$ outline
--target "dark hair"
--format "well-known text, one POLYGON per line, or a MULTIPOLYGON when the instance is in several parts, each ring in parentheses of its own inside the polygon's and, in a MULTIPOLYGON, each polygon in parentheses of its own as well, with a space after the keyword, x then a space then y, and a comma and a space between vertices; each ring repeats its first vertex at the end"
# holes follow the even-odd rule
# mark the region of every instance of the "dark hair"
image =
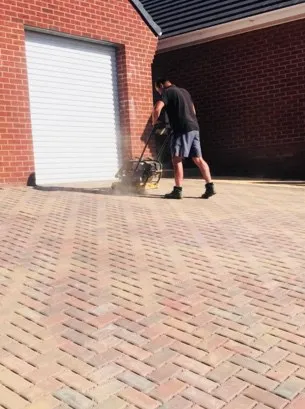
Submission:
POLYGON ((159 77, 161 78, 158 78, 155 82, 156 85, 159 89, 161 85, 165 85, 166 82, 170 82, 169 81, 168 79, 164 77, 159 77))

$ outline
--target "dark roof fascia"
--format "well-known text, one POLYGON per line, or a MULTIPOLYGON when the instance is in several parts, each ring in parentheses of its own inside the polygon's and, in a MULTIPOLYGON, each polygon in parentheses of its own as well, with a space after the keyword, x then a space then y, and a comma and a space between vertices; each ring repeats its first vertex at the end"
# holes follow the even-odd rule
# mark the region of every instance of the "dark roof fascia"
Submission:
POLYGON ((160 36, 162 35, 162 31, 161 29, 155 22, 152 18, 150 14, 146 11, 140 0, 129 0, 139 13, 143 19, 150 28, 154 33, 155 35, 160 36))

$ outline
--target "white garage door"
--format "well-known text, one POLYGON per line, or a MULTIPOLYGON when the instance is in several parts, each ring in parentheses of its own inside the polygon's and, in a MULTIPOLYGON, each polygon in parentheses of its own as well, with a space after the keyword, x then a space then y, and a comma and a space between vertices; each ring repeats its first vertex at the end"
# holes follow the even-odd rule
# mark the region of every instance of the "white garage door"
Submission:
POLYGON ((118 167, 119 147, 118 100, 115 51, 113 47, 96 44, 39 33, 26 32, 26 49, 33 139, 34 149, 36 178, 37 184, 50 184, 54 183, 108 180, 114 177, 118 167))

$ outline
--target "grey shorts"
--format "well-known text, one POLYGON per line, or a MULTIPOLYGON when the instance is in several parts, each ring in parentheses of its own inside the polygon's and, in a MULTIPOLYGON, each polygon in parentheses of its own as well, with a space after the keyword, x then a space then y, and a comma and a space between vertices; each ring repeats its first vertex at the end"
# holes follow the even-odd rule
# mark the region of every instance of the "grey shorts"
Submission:
POLYGON ((185 157, 183 158, 189 157, 193 158, 194 157, 202 157, 202 154, 200 140, 200 131, 191 131, 184 134, 173 134, 171 138, 171 153, 172 157, 185 157))

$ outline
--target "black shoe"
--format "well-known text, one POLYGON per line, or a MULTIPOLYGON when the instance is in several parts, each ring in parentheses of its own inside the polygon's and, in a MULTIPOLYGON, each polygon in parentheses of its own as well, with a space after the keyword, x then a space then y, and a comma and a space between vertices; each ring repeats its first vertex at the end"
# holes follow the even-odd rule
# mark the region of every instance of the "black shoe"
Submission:
POLYGON ((200 198, 207 199, 216 194, 214 187, 214 184, 212 183, 207 183, 206 185, 206 189, 204 194, 200 198))
POLYGON ((164 198, 167 199, 182 199, 183 195, 182 197, 182 189, 181 187, 177 187, 175 186, 172 192, 167 194, 165 194, 164 198))

